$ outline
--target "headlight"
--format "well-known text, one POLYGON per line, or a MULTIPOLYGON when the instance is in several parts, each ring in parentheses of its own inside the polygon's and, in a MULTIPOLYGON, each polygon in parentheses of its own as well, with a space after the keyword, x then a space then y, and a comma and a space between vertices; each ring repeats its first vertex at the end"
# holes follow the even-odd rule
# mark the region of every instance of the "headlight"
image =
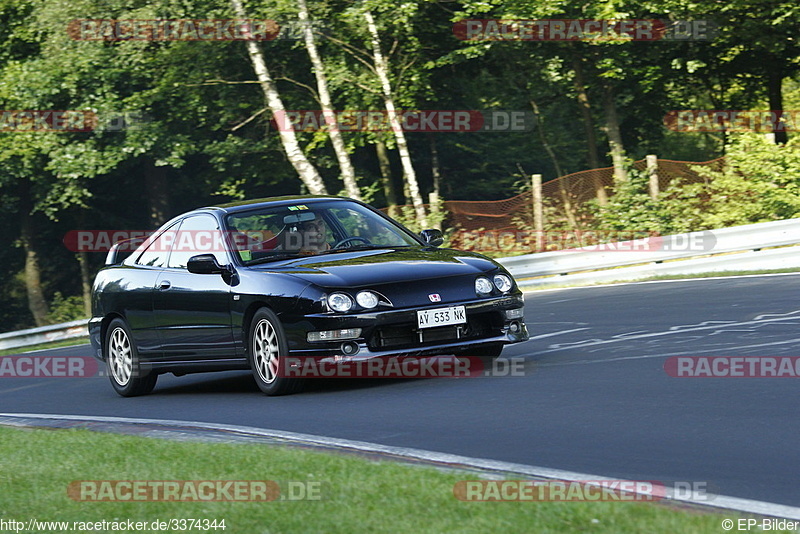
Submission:
POLYGON ((352 298, 348 295, 344 293, 333 293, 328 296, 327 302, 330 308, 335 311, 340 312, 346 312, 350 310, 353 306, 353 302, 352 298))
POLYGON ((370 309, 376 307, 378 304, 379 300, 378 296, 374 293, 369 291, 360 291, 356 296, 356 300, 358 304, 364 308, 370 309))
POLYGON ((475 282, 475 289, 477 294, 481 296, 487 295, 491 293, 493 288, 492 284, 488 278, 484 277, 478 277, 475 282))
POLYGON ((498 290, 504 293, 509 291, 512 287, 512 282, 509 276, 502 274, 498 274, 493 277, 494 284, 498 290))

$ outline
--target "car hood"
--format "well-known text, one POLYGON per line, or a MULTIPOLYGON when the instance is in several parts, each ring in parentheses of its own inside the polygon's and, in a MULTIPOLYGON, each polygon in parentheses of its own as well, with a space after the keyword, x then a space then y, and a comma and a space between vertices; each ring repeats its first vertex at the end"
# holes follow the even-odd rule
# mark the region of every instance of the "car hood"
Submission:
POLYGON ((405 249, 383 249, 332 253, 287 260, 254 266, 253 269, 276 273, 289 274, 321 287, 332 288, 349 288, 413 282, 432 279, 453 278, 468 275, 476 275, 497 269, 498 265, 489 259, 474 253, 448 249, 429 249, 416 247, 405 249))

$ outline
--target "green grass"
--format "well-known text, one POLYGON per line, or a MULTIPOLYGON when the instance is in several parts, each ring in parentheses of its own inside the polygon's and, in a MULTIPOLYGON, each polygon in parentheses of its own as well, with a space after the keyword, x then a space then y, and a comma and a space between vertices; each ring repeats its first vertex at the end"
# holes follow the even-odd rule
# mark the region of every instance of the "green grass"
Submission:
POLYGON ((722 518, 736 519, 733 513, 708 514, 649 503, 611 503, 461 502, 454 497, 453 488, 456 481, 477 479, 476 475, 392 462, 379 462, 349 455, 260 444, 231 444, 184 442, 74 430, 38 430, 0 427, 0 519, 67 521, 133 520, 138 521, 168 520, 173 518, 225 520, 226 533, 405 533, 452 533, 521 532, 560 533, 586 532, 607 533, 720 533, 722 518), (69 482, 82 480, 275 480, 284 487, 290 481, 320 481, 321 500, 253 502, 79 502, 67 497, 69 482))
POLYGON ((0 356, 11 355, 40 350, 72 346, 89 343, 89 336, 73 338, 70 339, 50 342, 27 346, 0 350, 0 356))

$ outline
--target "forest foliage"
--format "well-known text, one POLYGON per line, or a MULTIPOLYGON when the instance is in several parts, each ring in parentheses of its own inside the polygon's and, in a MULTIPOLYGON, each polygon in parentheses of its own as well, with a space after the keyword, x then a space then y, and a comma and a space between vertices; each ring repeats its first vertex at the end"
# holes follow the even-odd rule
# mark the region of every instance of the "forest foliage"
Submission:
MULTIPOLYGON (((75 110, 99 118, 99 126, 83 131, 25 131, 0 124, 0 298, 4 331, 86 315, 85 300, 93 273, 102 265, 105 253, 69 251, 62 241, 71 230, 150 229, 177 214, 198 206, 309 191, 296 162, 303 159, 329 194, 357 194, 377 207, 411 205, 435 192, 440 199, 479 200, 510 198, 536 172, 546 181, 571 172, 614 165, 619 173, 615 195, 590 205, 599 229, 672 233, 800 216, 800 147, 789 130, 769 140, 762 133, 676 131, 665 126, 665 117, 676 110, 800 110, 800 4, 791 1, 717 0, 616 1, 528 0, 359 0, 70 0, 0 0, 0 109, 5 110, 75 110), (287 150, 287 133, 280 131, 267 81, 286 110, 321 110, 326 89, 334 110, 387 110, 390 101, 397 110, 464 110, 490 113, 523 112, 534 119, 519 131, 424 132, 344 131, 341 150, 324 130, 294 132, 299 150, 287 150), (466 19, 711 21, 715 31, 705 38, 646 41, 594 39, 571 41, 463 40, 453 28, 466 19), (236 40, 76 39, 76 21, 230 19, 242 12, 252 19, 277 21, 281 28, 275 39, 257 43, 256 49, 236 40), (654 200, 646 193, 646 178, 629 169, 628 163, 647 155, 702 162, 725 154, 726 167, 719 171, 705 171, 703 184, 672 184, 654 200), (322 69, 314 68, 301 13, 305 8, 322 69), (348 189, 343 155, 351 163, 357 190, 348 189), (269 79, 254 70, 256 50, 260 51, 269 79)), ((419 219, 418 209, 395 211, 407 220, 419 219)))

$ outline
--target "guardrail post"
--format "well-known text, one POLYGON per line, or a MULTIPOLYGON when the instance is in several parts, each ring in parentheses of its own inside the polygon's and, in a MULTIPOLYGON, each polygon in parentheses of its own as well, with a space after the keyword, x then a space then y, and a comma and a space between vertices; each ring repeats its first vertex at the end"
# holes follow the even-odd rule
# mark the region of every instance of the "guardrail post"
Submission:
POLYGON ((657 200, 659 193, 659 187, 658 164, 656 155, 646 155, 646 162, 647 172, 649 176, 649 192, 652 199, 657 200))
POLYGON ((542 188, 542 174, 534 174, 531 181, 532 189, 532 204, 534 220, 534 229, 536 237, 536 250, 540 251, 544 249, 544 228, 543 211, 542 188))

